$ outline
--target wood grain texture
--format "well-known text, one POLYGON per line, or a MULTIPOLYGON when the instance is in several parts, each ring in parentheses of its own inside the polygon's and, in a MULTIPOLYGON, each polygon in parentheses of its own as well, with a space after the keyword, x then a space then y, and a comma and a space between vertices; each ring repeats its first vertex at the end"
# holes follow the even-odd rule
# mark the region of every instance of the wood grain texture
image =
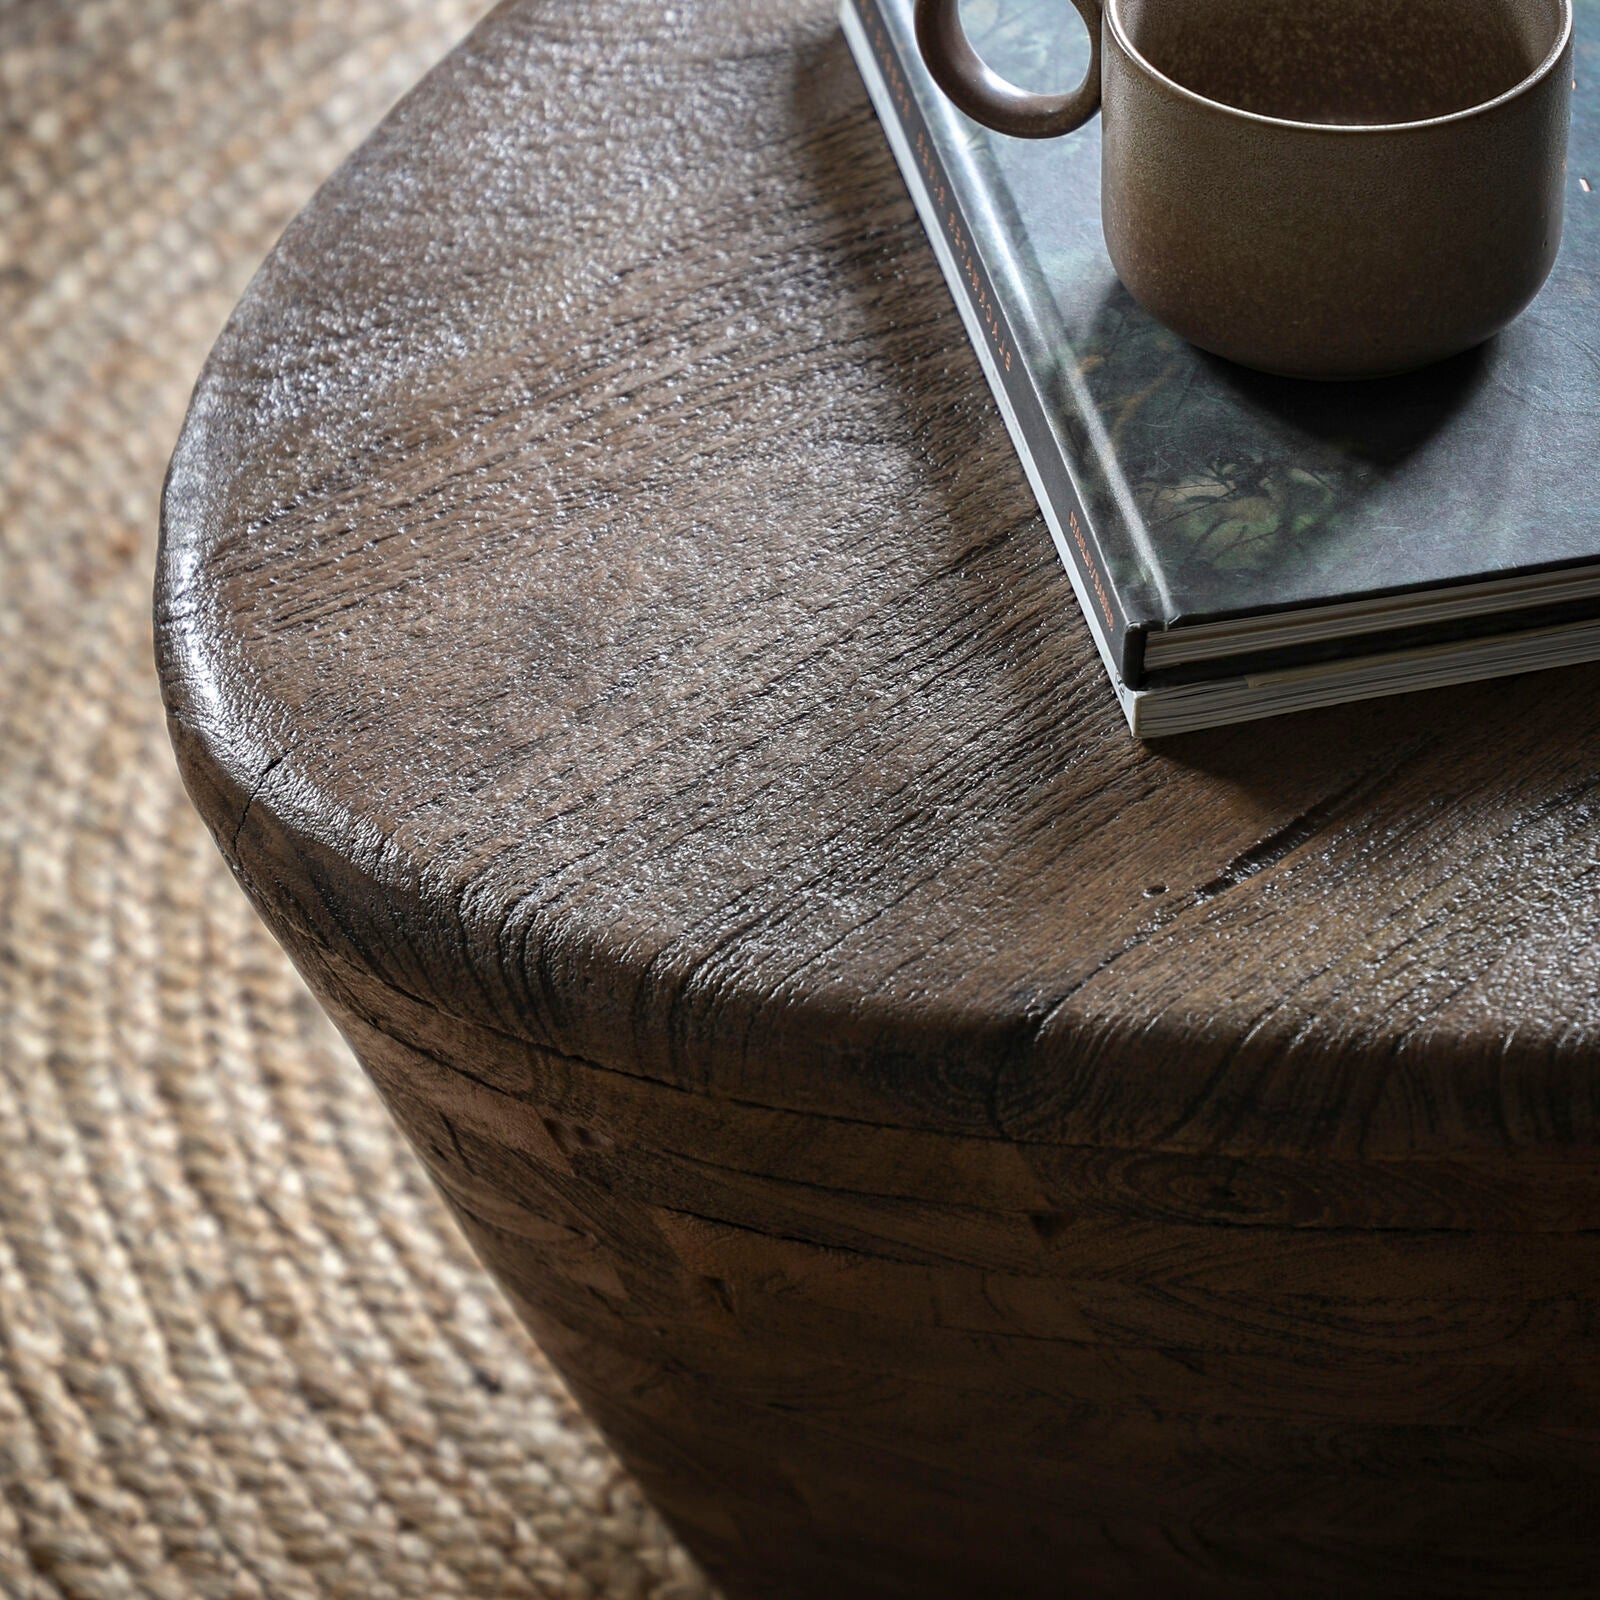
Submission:
POLYGON ((1130 741, 825 0, 681 0, 672 8, 517 0, 439 67, 307 208, 252 286, 207 365, 169 475, 157 608, 162 679, 185 778, 241 883, 348 1036, 483 1258, 617 1448, 708 1567, 738 1596, 1590 1596, 1600 1541, 1600 670, 1584 669, 1355 706, 1142 748, 1130 741))

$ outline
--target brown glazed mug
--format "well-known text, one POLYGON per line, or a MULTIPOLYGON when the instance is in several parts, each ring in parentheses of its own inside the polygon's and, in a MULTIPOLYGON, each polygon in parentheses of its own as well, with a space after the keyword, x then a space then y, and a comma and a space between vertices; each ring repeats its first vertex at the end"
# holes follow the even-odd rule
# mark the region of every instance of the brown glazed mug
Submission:
POLYGON ((934 80, 963 112, 1002 133, 1037 138, 1071 132, 1103 108, 1102 220, 1110 257, 1128 291, 1153 314, 1196 345, 1254 368, 1299 378, 1365 378, 1407 371, 1478 344, 1512 321, 1545 282, 1560 244, 1573 56, 1573 0, 1071 0, 1089 28, 1093 48, 1086 82, 1068 95, 1035 94, 1009 85, 980 60, 963 32, 956 0, 916 0, 917 43, 934 80))

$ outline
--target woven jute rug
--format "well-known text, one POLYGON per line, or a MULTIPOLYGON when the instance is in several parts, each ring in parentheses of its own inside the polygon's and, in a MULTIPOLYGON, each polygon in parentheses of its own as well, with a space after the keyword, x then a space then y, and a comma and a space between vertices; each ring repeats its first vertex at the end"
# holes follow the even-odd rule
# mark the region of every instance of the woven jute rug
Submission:
POLYGON ((352 1060, 242 899, 182 793, 166 740, 151 662, 148 612, 160 485, 192 382, 222 321, 279 229, 386 108, 476 20, 474 0, 0 0, 0 1593, 21 1600, 139 1596, 379 1600, 467 1596, 703 1597, 709 1592, 582 1419, 480 1272, 352 1060))

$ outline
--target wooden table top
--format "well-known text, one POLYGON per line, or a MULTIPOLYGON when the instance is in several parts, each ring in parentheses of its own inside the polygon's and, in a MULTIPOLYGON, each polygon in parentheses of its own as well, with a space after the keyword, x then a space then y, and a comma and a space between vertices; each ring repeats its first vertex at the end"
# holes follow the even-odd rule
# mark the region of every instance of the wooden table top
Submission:
POLYGON ((422 84, 309 206, 252 285, 205 370, 169 479, 157 610, 162 673, 185 775, 234 867, 292 947, 452 1018, 624 1072, 764 1104, 987 1137, 1325 1158, 1593 1151, 1599 1118, 1600 668, 1582 668, 1363 704, 1142 746, 1131 740, 826 0, 679 0, 671 7, 512 0, 422 84))

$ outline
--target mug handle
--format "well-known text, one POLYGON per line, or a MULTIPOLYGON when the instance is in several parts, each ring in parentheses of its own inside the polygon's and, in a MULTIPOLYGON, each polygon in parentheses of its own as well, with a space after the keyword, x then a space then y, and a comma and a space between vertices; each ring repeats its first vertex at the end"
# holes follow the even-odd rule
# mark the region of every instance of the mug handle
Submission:
POLYGON ((919 50, 936 84, 958 108, 975 120, 1002 133, 1023 138, 1047 138, 1071 132, 1086 123, 1100 107, 1102 0, 1071 0, 1090 34, 1091 58, 1084 82, 1072 93, 1054 95, 1024 91, 1006 81, 986 65, 973 48, 959 19, 958 0, 915 0, 915 30, 919 50))

